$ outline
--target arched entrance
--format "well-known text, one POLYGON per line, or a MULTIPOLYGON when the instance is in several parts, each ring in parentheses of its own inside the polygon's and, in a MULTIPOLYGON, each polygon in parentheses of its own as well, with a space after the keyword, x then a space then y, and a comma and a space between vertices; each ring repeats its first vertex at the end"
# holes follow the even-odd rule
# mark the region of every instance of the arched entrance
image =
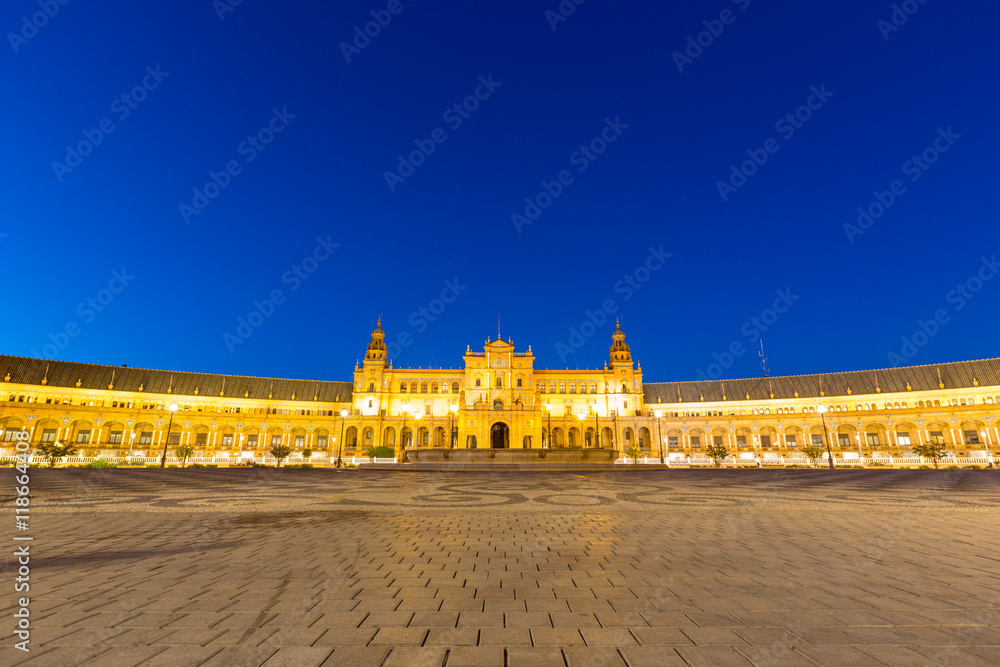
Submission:
POLYGON ((504 449, 509 448, 509 428, 504 422, 498 422, 491 427, 491 447, 494 449, 504 449))

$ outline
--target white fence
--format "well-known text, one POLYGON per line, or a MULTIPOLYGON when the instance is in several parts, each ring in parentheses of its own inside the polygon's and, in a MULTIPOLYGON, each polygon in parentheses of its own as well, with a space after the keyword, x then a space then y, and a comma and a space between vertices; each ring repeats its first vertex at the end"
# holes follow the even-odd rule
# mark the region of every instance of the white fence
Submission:
MULTIPOLYGON (((854 458, 834 459, 834 466, 839 467, 850 467, 855 466, 872 467, 891 466, 895 467, 934 466, 933 460, 922 457, 878 457, 876 458, 854 458)), ((720 467, 787 466, 799 465, 813 467, 813 462, 809 458, 773 456, 769 457, 740 458, 734 459, 728 458, 720 462, 720 467)), ((938 466, 1000 465, 1000 459, 992 457, 946 457, 938 460, 938 466)), ((714 462, 711 458, 699 457, 681 457, 674 455, 664 462, 673 466, 715 466, 714 462)), ((657 457, 625 457, 616 459, 615 464, 628 465, 660 464, 661 460, 657 457)), ((827 458, 823 457, 814 462, 816 467, 828 467, 827 458)))

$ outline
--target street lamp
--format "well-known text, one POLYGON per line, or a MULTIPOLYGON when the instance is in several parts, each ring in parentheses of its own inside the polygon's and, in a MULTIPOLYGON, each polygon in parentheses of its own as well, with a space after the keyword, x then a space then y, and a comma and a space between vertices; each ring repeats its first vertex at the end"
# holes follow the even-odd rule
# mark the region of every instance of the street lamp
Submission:
POLYGON ((826 445, 828 456, 828 465, 830 469, 834 469, 834 464, 832 454, 827 427, 825 423, 825 419, 826 405, 821 405, 817 407, 817 411, 821 414, 821 418, 824 430, 824 438, 826 445))
POLYGON ((545 439, 545 448, 551 448, 552 444, 551 417, 551 404, 545 404, 545 409, 547 413, 547 422, 548 420, 547 429, 547 439, 545 439))
POLYGON ((579 420, 581 432, 581 449, 585 448, 585 427, 584 425, 585 415, 581 414, 576 414, 579 420))
POLYGON ((455 437, 453 423, 454 418, 458 410, 458 404, 451 404, 449 407, 449 449, 454 447, 455 441, 455 437))
POLYGON ((169 403, 168 409, 170 412, 170 417, 166 434, 164 440, 163 450, 161 460, 161 469, 165 467, 165 461, 168 439, 169 441, 170 430, 172 426, 172 421, 173 415, 178 409, 177 403, 169 403))
POLYGON ((130 432, 130 444, 129 451, 127 456, 131 458, 135 434, 134 430, 130 432))
POLYGON ((665 463, 664 454, 664 443, 661 436, 660 424, 660 420, 662 416, 662 410, 655 410, 654 415, 657 420, 657 427, 658 439, 660 447, 660 459, 661 465, 665 463))
POLYGON ((601 447, 601 443, 599 421, 599 414, 595 406, 594 412, 595 420, 595 432, 594 445, 597 449, 601 447))
POLYGON ((346 416, 348 415, 348 411, 345 409, 340 410, 340 415, 342 419, 342 426, 341 431, 340 440, 338 444, 336 464, 334 465, 338 468, 342 467, 341 466, 341 454, 343 446, 344 426, 345 426, 346 416))

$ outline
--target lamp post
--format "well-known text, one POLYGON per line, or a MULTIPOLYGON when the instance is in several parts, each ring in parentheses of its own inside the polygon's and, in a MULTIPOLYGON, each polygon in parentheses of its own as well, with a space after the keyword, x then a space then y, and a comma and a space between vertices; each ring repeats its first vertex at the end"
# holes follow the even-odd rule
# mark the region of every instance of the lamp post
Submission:
POLYGON ((825 423, 825 418, 826 406, 822 405, 817 407, 817 411, 821 414, 821 418, 824 430, 824 438, 828 455, 828 464, 830 469, 834 469, 834 464, 832 454, 827 427, 825 423))
POLYGON ((546 448, 551 448, 552 433, 551 428, 551 404, 545 404, 545 409, 547 413, 547 437, 544 444, 546 448))
POLYGON ((599 423, 599 414, 595 406, 594 412, 595 420, 595 433, 594 444, 596 448, 601 448, 601 441, 599 423))
POLYGON ((581 431, 581 449, 585 448, 585 427, 584 425, 585 415, 579 414, 576 416, 578 417, 581 431))
POLYGON ((170 414, 170 418, 168 424, 168 428, 165 436, 161 460, 161 469, 165 467, 165 461, 168 439, 169 441, 170 430, 172 426, 172 421, 173 415, 178 409, 177 403, 171 403, 168 407, 170 414))
POLYGON ((130 432, 130 444, 129 451, 127 457, 131 457, 132 453, 134 438, 135 438, 135 434, 134 430, 130 432))
POLYGON ((662 410, 656 410, 654 414, 657 421, 657 427, 658 439, 660 451, 660 459, 661 465, 665 463, 664 452, 664 443, 661 436, 660 421, 662 414, 662 410))
POLYGON ((406 418, 409 411, 409 404, 404 402, 402 411, 403 417, 403 425, 400 434, 400 439, 401 449, 405 449, 407 444, 405 431, 406 427, 406 418))
POLYGON ((458 404, 451 404, 449 407, 449 441, 448 448, 450 449, 454 447, 455 442, 455 438, 453 422, 458 409, 458 404))
POLYGON ((337 457, 335 467, 340 468, 342 464, 341 458, 341 454, 343 446, 343 442, 344 428, 348 412, 346 409, 342 409, 340 412, 342 423, 341 433, 337 451, 337 457))

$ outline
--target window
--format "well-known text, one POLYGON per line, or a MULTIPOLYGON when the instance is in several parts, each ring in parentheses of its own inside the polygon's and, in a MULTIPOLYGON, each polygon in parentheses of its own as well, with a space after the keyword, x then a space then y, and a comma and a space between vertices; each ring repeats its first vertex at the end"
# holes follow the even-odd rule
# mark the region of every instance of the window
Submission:
POLYGON ((328 436, 325 435, 317 437, 317 449, 326 449, 328 441, 328 436))
POLYGON ((811 442, 813 446, 823 447, 823 436, 819 434, 811 434, 811 442))
POLYGON ((932 442, 938 442, 943 441, 943 431, 930 431, 929 434, 932 442))
POLYGON ((109 444, 121 444, 123 440, 123 431, 112 431, 109 435, 109 444))
POLYGON ((520 378, 518 378, 516 382, 516 386, 519 388, 523 387, 522 386, 522 379, 520 378))
POLYGON ((481 380, 480 378, 476 378, 475 382, 475 386, 477 387, 481 387, 481 380))
POLYGON ((736 438, 737 443, 737 447, 741 449, 747 449, 747 435, 737 435, 736 438))
POLYGON ((880 447, 879 433, 866 433, 867 443, 869 447, 880 447))
POLYGON ((167 443, 170 446, 176 446, 180 444, 180 438, 181 434, 178 432, 173 432, 168 434, 167 443))
POLYGON ((54 442, 56 438, 56 429, 44 429, 41 436, 41 442, 45 443, 54 442))
POLYGON ((91 432, 90 430, 82 430, 78 432, 76 442, 86 444, 90 442, 91 432))
POLYGON ((375 390, 375 385, 372 381, 369 385, 368 391, 370 392, 374 392, 375 390))
POLYGON ((502 378, 498 376, 496 379, 496 388, 502 388, 503 386, 502 378))
POLYGON ((576 393, 576 384, 574 383, 570 383, 569 388, 569 393, 576 393))
POLYGON ((678 437, 674 436, 670 436, 668 439, 668 445, 669 449, 679 449, 678 437))
POLYGON ((713 436, 713 442, 715 446, 723 446, 723 436, 713 436))
POLYGON ((233 434, 222 434, 222 441, 221 446, 224 448, 228 448, 232 446, 233 440, 233 434))
POLYGON ((247 436, 247 448, 256 448, 259 444, 259 438, 258 434, 251 434, 247 436))
MULTIPOLYGON (((207 445, 207 433, 203 432, 204 433, 196 433, 196 446, 203 447, 207 445)), ((143 444, 141 437, 140 439, 140 444, 143 444)))
POLYGON ((407 390, 407 386, 405 382, 401 382, 399 391, 404 394, 407 390))
POLYGON ((911 444, 910 437, 908 432, 897 432, 896 436, 897 436, 898 445, 901 447, 909 447, 911 444))
POLYGON ((296 448, 303 448, 305 443, 305 439, 303 435, 296 435, 294 439, 294 444, 296 448))
POLYGON ((273 434, 271 440, 271 446, 276 447, 281 445, 282 436, 279 434, 273 434))
POLYGON ((691 448, 695 449, 699 449, 700 447, 700 437, 698 436, 691 436, 690 439, 691 444, 691 448))
POLYGON ((770 435, 760 435, 760 443, 762 448, 771 448, 771 439, 770 435))
POLYGON ((10 442, 14 441, 19 433, 26 432, 22 429, 8 429, 4 431, 4 435, 3 442, 10 442))
POLYGON ((152 444, 152 432, 140 432, 139 443, 141 445, 148 445, 152 444))
POLYGON ((979 436, 977 430, 964 430, 963 433, 965 440, 965 444, 980 444, 979 436))
POLYGON ((850 447, 850 438, 848 434, 837 434, 838 442, 839 447, 846 448, 850 447))
POLYGON ((452 385, 452 391, 454 392, 458 392, 459 390, 459 383, 457 382, 453 382, 452 385))
POLYGON ((428 383, 426 382, 422 382, 420 386, 420 392, 423 393, 427 393, 428 391, 428 383))
POLYGON ((786 435, 786 443, 787 447, 793 448, 797 447, 797 438, 795 434, 786 435))
POLYGON ((597 387, 596 383, 591 383, 590 388, 590 392, 592 393, 596 393, 597 391, 597 387))

